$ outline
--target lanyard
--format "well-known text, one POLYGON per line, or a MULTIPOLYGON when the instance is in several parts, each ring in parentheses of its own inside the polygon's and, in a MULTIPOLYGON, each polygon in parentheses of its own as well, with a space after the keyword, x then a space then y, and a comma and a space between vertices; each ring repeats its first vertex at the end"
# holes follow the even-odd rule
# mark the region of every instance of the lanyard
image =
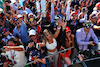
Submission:
POLYGON ((11 55, 11 58, 14 59, 15 50, 12 54, 12 51, 10 51, 11 55))
POLYGON ((17 31, 20 35, 21 39, 22 37, 21 31, 20 33, 17 29, 17 31))

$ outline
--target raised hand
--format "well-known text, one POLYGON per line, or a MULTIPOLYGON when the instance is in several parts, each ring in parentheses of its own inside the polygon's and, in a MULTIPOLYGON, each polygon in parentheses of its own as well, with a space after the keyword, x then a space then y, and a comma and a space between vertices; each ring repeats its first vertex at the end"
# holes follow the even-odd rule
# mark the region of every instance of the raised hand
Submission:
POLYGON ((2 4, 3 8, 6 8, 6 4, 4 3, 2 4))
POLYGON ((30 42, 28 46, 29 48, 33 47, 34 43, 35 42, 30 42))
POLYGON ((54 3, 54 0, 51 0, 51 3, 54 3))
POLYGON ((89 41, 89 44, 94 46, 93 41, 89 41))
POLYGON ((68 23, 63 21, 62 24, 62 28, 65 29, 67 24, 68 23))

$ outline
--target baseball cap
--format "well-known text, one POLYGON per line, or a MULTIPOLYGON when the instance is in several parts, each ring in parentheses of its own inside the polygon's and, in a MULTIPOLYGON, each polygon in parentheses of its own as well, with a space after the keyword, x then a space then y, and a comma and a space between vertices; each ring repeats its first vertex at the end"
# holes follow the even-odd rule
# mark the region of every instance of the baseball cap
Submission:
POLYGON ((96 5, 96 8, 100 7, 100 3, 99 1, 96 5))
POLYGON ((54 19, 57 20, 60 18, 60 17, 56 15, 54 19))
POLYGON ((58 11, 58 9, 56 8, 53 9, 56 11, 58 11))
POLYGON ((66 32, 67 32, 71 31, 69 27, 67 25, 66 27, 66 32))
POLYGON ((1 28, 0 31, 2 34, 8 31, 10 31, 6 28, 1 28))
POLYGON ((87 20, 87 21, 83 23, 83 26, 87 28, 93 27, 93 25, 91 21, 89 20, 87 20))
POLYGON ((29 13, 28 16, 29 18, 32 14, 35 18, 36 17, 35 14, 31 13, 29 13))
POLYGON ((36 31, 33 29, 32 28, 29 32, 29 36, 34 35, 36 35, 36 31))
POLYGON ((97 18, 96 14, 94 13, 92 13, 92 15, 91 13, 89 17, 92 18, 97 18))
POLYGON ((74 11, 72 13, 71 11, 71 16, 76 15, 78 14, 74 11))
POLYGON ((16 18, 19 18, 23 16, 20 14, 16 16, 18 17, 16 18))

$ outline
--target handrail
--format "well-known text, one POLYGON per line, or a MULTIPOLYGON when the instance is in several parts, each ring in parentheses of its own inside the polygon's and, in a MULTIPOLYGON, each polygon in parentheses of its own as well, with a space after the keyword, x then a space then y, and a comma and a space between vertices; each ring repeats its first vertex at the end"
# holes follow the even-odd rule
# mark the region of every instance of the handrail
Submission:
POLYGON ((94 57, 96 58, 87 59, 82 61, 76 62, 77 63, 82 63, 84 61, 84 62, 88 61, 97 60, 95 59, 100 59, 100 57, 94 57))
MULTIPOLYGON (((47 58, 60 53, 68 50, 72 48, 73 48, 75 47, 72 47, 65 49, 55 53, 47 56, 43 58, 47 58)), ((34 63, 34 61, 32 61, 28 63, 21 66, 19 67, 21 67, 34 63)))

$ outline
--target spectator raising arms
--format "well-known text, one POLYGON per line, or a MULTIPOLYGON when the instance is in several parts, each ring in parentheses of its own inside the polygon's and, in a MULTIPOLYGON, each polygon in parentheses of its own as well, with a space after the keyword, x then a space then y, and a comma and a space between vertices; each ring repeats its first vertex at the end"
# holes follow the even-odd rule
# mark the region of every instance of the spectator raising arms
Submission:
MULTIPOLYGON (((58 22, 58 27, 54 35, 52 35, 50 31, 46 29, 43 31, 44 35, 44 39, 42 44, 40 44, 40 47, 46 46, 47 50, 47 53, 48 55, 53 54, 59 51, 57 50, 56 46, 57 48, 57 43, 56 39, 59 34, 61 26, 60 22, 59 24, 58 22)), ((53 57, 54 62, 54 66, 57 67, 57 65, 58 55, 56 55, 49 58, 50 63, 53 57)))

